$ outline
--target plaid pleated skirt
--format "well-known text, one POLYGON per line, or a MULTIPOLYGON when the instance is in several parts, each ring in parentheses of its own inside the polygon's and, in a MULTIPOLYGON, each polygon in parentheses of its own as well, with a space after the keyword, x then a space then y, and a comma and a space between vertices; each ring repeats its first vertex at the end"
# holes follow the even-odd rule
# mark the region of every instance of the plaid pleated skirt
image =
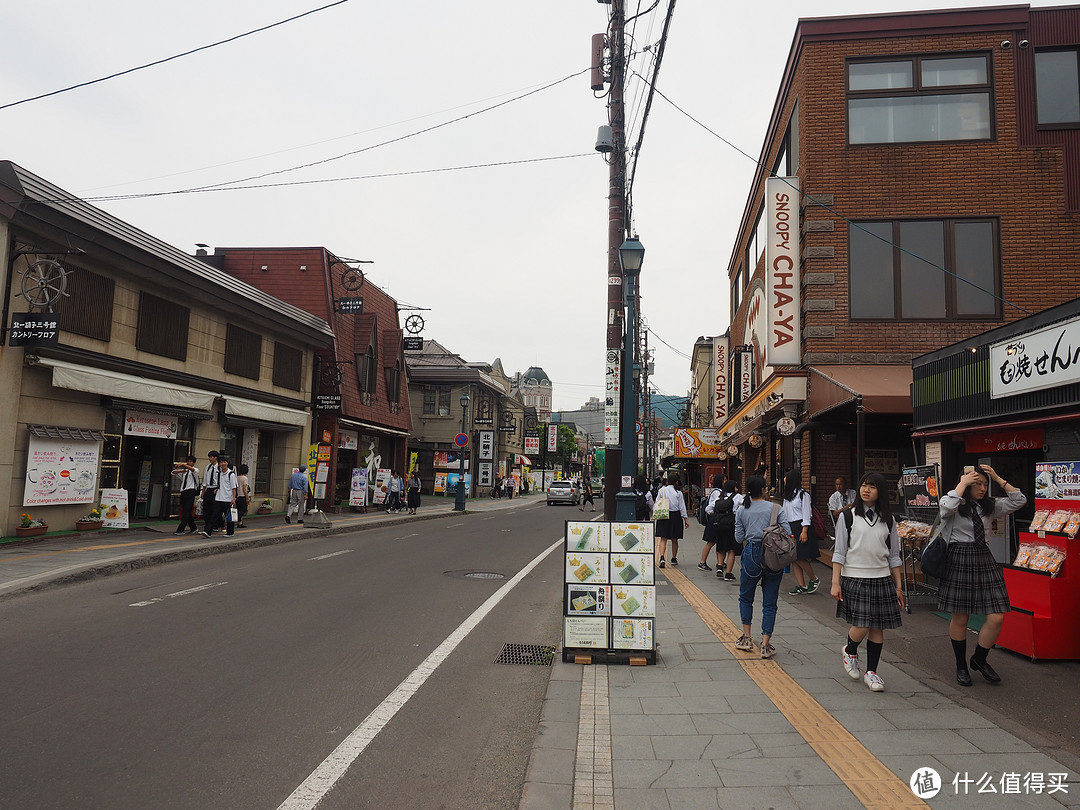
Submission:
POLYGON ((967 614, 990 614, 1007 612, 1011 609, 1001 567, 985 543, 948 543, 945 573, 940 585, 938 595, 938 609, 945 612, 967 614))
POLYGON ((841 576, 841 588, 843 600, 837 603, 836 615, 854 627, 863 627, 873 629, 894 629, 901 626, 901 611, 897 600, 895 583, 890 576, 875 578, 847 577, 841 576))

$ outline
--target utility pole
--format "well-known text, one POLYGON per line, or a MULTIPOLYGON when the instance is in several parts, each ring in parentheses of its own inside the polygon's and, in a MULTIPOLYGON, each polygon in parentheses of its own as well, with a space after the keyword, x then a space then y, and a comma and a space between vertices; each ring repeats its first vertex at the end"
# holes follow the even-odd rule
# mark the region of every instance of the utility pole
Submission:
MULTIPOLYGON (((624 27, 625 17, 624 0, 612 0, 611 24, 609 28, 610 84, 608 111, 613 143, 609 164, 608 251, 606 273, 607 290, 606 335, 606 360, 610 364, 615 357, 620 367, 619 386, 633 385, 632 369, 622 368, 624 324, 623 294, 624 282, 619 250, 627 233, 625 188, 626 178, 626 156, 624 100, 625 63, 624 46, 624 27)), ((604 511, 606 519, 614 520, 616 512, 616 495, 621 488, 622 452, 619 442, 620 430, 613 437, 605 430, 606 458, 604 484, 604 511)), ((606 398, 615 397, 620 409, 620 429, 624 420, 634 419, 634 414, 623 412, 621 392, 607 390, 606 398)))

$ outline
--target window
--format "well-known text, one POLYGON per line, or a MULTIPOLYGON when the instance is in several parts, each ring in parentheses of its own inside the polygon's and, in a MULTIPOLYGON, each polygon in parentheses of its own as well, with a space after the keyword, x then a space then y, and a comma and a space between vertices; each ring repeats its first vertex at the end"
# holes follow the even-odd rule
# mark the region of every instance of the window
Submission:
POLYGON ((751 277, 756 269, 758 260, 765 248, 765 242, 766 238, 765 233, 766 223, 764 213, 764 207, 762 207, 758 213, 747 249, 746 262, 747 274, 747 278, 751 277))
POLYGON ((375 393, 376 379, 376 362, 374 346, 369 345, 366 354, 355 356, 359 366, 358 373, 359 385, 361 394, 371 397, 375 393))
POLYGON ((447 386, 429 386, 424 388, 424 415, 450 416, 450 401, 451 389, 447 386))
POLYGON ((115 283, 113 279, 79 268, 70 268, 67 279, 66 296, 61 296, 54 309, 59 316, 61 330, 108 342, 111 338, 111 330, 115 283))
POLYGON ((397 404, 400 399, 401 377, 401 361, 399 360, 392 366, 385 367, 385 379, 387 390, 387 401, 392 404, 397 404))
POLYGON ((985 54, 966 54, 958 56, 926 56, 887 60, 848 62, 848 140, 850 144, 869 144, 946 141, 990 140, 993 136, 989 56, 985 54))
POLYGON ((799 166, 798 135, 799 131, 798 120, 798 103, 796 102, 791 113, 788 126, 781 144, 780 152, 774 164, 773 173, 778 176, 792 176, 796 174, 799 166))
POLYGON ((275 342, 274 353, 273 385, 284 387, 297 391, 301 390, 301 386, 303 363, 303 354, 301 350, 280 342, 275 342))
POLYGON ((140 296, 136 338, 136 348, 142 351, 179 360, 185 360, 188 344, 189 309, 164 299, 142 292, 140 296))
POLYGON ((1040 126, 1071 125, 1080 125, 1080 71, 1077 51, 1073 50, 1035 52, 1035 63, 1037 123, 1040 126))
POLYGON ((262 343, 262 336, 228 323, 226 330, 224 368, 225 372, 255 380, 260 379, 262 343))
POLYGON ((915 220, 907 221, 853 223, 849 231, 850 267, 850 314, 853 319, 929 320, 1000 317, 997 296, 1000 278, 997 225, 995 220, 915 220))
POLYGON ((742 267, 740 266, 736 271, 732 285, 731 294, 731 316, 733 320, 741 304, 743 287, 742 280, 742 267))

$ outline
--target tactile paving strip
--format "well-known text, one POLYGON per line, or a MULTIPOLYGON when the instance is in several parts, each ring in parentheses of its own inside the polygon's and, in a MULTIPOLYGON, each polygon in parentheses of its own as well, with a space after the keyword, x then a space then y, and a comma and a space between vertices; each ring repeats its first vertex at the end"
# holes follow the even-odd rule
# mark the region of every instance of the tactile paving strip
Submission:
POLYGON ((748 674, 825 763, 845 784, 866 808, 923 808, 930 807, 915 795, 907 785, 874 756, 773 660, 748 657, 747 653, 735 649, 734 644, 743 632, 707 596, 682 573, 673 568, 663 572, 748 674))

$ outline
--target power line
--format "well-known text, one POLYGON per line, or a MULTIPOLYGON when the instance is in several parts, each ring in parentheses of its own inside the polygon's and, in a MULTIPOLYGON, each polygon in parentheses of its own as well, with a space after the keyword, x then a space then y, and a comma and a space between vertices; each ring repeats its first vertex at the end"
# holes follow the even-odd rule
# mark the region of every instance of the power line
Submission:
POLYGON ((285 24, 350 1, 348 0, 338 0, 323 6, 265 26, 158 60, 111 74, 31 97, 0 105, 1 110, 49 97, 116 78, 125 75, 175 60, 189 55, 235 41, 285 24))

